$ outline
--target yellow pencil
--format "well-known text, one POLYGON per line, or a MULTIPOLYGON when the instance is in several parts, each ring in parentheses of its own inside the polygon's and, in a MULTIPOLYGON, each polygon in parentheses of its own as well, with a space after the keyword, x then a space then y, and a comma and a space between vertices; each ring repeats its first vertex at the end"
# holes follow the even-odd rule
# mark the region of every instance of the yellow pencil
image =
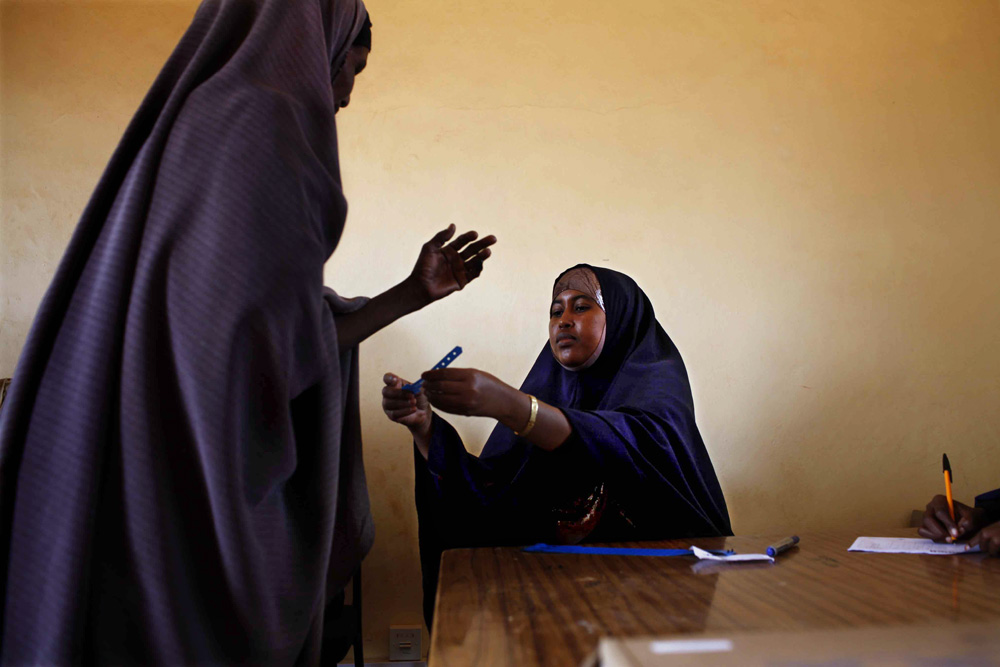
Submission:
POLYGON ((943 454, 943 471, 945 482, 946 494, 950 515, 953 522, 955 521, 955 515, 952 491, 952 472, 948 458, 946 454, 943 454))

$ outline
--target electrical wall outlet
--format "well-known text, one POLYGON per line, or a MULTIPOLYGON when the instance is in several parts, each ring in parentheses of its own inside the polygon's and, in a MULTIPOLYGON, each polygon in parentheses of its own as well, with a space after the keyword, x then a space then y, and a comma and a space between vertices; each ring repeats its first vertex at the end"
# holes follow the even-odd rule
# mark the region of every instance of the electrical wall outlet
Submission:
POLYGON ((389 657, 390 661, 401 660, 421 660, 421 625, 391 625, 389 631, 389 657))

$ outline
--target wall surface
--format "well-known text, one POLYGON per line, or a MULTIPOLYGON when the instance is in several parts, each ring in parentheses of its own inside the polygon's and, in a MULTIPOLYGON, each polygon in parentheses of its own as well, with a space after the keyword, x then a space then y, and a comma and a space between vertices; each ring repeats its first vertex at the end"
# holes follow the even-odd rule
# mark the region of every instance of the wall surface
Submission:
MULTIPOLYGON (((342 243, 327 268, 327 282, 343 294, 374 294, 407 275, 421 243, 450 222, 500 237, 483 278, 468 289, 388 328, 361 349, 365 456, 379 536, 365 567, 365 621, 369 657, 386 656, 387 625, 421 621, 411 447, 403 429, 384 421, 379 405, 380 377, 387 369, 412 378, 458 343, 467 350, 461 361, 519 384, 545 339, 548 289, 559 270, 583 260, 627 271, 643 286, 689 365, 700 423, 740 533, 898 527, 940 487, 939 455, 946 450, 954 464, 959 498, 999 485, 1000 475, 1000 5, 996 0, 741 0, 639 0, 618 11, 597 0, 482 2, 466 0, 371 0, 375 47, 348 109, 338 116, 344 180, 352 211, 342 243)), ((11 374, 35 309, 91 190, 128 120, 195 10, 193 2, 46 2, 2 0, 2 223, 0 241, 0 377, 11 374)), ((479 450, 492 425, 481 420, 458 420, 471 450, 479 450)))

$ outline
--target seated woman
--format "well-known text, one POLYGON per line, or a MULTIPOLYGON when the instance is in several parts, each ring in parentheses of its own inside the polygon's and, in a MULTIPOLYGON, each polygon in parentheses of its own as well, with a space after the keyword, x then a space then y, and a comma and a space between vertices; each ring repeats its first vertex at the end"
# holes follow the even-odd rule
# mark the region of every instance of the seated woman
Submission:
POLYGON ((967 548, 979 547, 982 551, 994 556, 1000 556, 1000 489, 976 496, 974 508, 954 500, 955 520, 952 520, 947 500, 944 495, 936 495, 926 507, 922 525, 917 531, 920 535, 938 542, 952 542, 962 540, 968 540, 967 548))
POLYGON ((415 441, 416 495, 426 620, 431 623, 440 555, 444 549, 493 545, 516 545, 540 542, 627 541, 732 534, 724 496, 695 421, 692 395, 684 364, 676 347, 656 320, 650 300, 630 277, 611 270, 581 264, 561 274, 554 284, 549 323, 549 348, 542 351, 519 390, 478 369, 445 369, 426 372, 419 396, 402 391, 403 379, 386 374, 382 408, 390 419, 408 427, 415 441), (452 426, 431 410, 431 406, 448 413, 494 418, 499 422, 479 457, 469 454, 452 426))

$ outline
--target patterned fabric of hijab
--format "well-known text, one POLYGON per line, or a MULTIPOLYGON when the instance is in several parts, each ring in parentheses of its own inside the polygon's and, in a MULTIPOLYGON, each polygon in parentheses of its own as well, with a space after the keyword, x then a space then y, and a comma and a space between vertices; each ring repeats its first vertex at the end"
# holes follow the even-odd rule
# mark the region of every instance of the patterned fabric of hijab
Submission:
POLYGON ((606 310, 599 282, 593 271, 586 267, 580 267, 569 270, 556 281, 552 294, 553 300, 564 291, 571 290, 577 291, 587 295, 597 302, 602 310, 606 310))
POLYGON ((436 414, 428 461, 416 453, 416 484, 426 615, 430 619, 441 550, 474 545, 525 544, 556 539, 556 520, 551 512, 593 492, 601 485, 618 512, 606 512, 588 540, 610 541, 729 535, 731 530, 725 498, 695 421, 693 399, 686 370, 678 350, 656 319, 649 298, 629 276, 607 269, 582 264, 561 274, 555 285, 575 284, 577 291, 600 290, 605 306, 607 329, 604 351, 592 366, 576 373, 560 366, 546 344, 520 389, 563 411, 573 428, 571 439, 553 452, 542 451, 501 424, 496 426, 479 457, 468 454, 456 430, 436 414), (589 284, 579 269, 589 269, 600 285, 589 284))
POLYGON ((368 15, 359 0, 205 0, 134 117, 84 212, 33 324, 0 419, 0 566, 3 664, 246 663, 271 665, 319 662, 326 601, 341 591, 372 544, 373 532, 361 456, 357 409, 356 352, 339 352, 333 312, 358 308, 365 301, 341 299, 323 288, 323 266, 339 241, 347 212, 341 185, 331 80, 368 15))

